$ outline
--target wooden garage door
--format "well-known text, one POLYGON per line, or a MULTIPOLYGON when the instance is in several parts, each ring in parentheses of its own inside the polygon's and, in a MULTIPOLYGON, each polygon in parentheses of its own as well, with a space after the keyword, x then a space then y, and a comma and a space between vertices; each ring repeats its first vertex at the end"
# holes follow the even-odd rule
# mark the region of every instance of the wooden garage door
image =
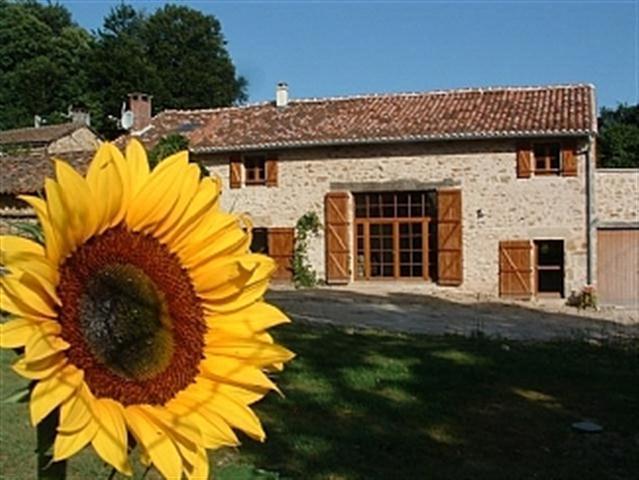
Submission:
POLYGON ((639 229, 615 229, 605 230, 598 230, 597 241, 597 285, 600 303, 628 306, 639 306, 639 229))
POLYGON ((532 294, 532 243, 527 240, 515 240, 511 241, 503 241, 499 243, 499 286, 500 296, 523 298, 530 298, 532 294))
POLYGON ((294 228, 268 228, 268 249, 269 255, 274 259, 278 266, 278 268, 274 274, 272 279, 279 280, 291 280, 293 275, 292 264, 294 245, 294 228))
POLYGON ((438 248, 438 283, 442 285, 461 285, 463 275, 462 254, 462 214, 461 191, 457 189, 455 190, 438 190, 437 195, 437 215, 438 221, 437 225, 438 235, 437 250, 438 248))
POLYGON ((349 264, 350 260, 349 249, 349 208, 350 196, 348 192, 329 192, 325 198, 325 231, 326 253, 326 277, 327 283, 336 284, 344 284, 350 282, 350 271, 349 264))

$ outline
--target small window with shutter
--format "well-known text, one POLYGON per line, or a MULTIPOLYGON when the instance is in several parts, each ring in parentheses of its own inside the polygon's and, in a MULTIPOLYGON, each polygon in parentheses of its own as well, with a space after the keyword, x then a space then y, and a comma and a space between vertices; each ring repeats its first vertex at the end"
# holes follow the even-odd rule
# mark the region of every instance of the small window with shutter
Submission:
POLYGON ((247 185, 266 185, 266 155, 246 155, 244 158, 245 184, 247 185))
POLYGON ((533 149, 534 155, 534 171, 535 175, 560 175, 560 169, 561 147, 559 143, 539 143, 534 145, 533 149))

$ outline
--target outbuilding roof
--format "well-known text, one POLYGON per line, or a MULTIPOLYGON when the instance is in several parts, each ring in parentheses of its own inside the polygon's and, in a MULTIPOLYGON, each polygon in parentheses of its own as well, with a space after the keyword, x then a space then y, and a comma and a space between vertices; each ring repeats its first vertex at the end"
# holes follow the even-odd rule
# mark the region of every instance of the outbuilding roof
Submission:
POLYGON ((61 124, 38 127, 31 127, 0 131, 0 145, 25 144, 46 144, 52 142, 69 134, 80 128, 86 128, 85 126, 74 123, 65 123, 61 124))
POLYGON ((163 136, 177 131, 189 138, 193 152, 214 152, 330 145, 340 145, 457 139, 505 138, 553 136, 584 136, 596 132, 594 88, 591 84, 553 86, 481 88, 426 92, 292 100, 284 107, 278 107, 272 102, 244 106, 202 110, 167 110, 154 117, 151 124, 140 135, 143 141, 153 143, 163 136))

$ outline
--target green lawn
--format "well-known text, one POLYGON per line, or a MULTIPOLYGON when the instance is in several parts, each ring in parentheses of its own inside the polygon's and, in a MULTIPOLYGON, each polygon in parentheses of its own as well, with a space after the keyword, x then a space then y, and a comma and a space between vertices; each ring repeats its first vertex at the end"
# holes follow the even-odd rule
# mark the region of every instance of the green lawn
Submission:
MULTIPOLYGON (((325 327, 311 327, 297 324, 278 329, 277 338, 299 355, 277 380, 287 397, 270 396, 256 407, 270 438, 262 445, 245 438, 241 449, 214 453, 216 479, 528 479, 635 479, 639 468, 639 343, 599 346, 582 343, 523 343, 456 337, 440 337, 356 332, 325 327), (583 434, 572 431, 571 423, 586 418, 593 419, 606 428, 601 434, 583 434)), ((28 425, 25 404, 3 405, 0 444, 0 472, 6 478, 33 479, 35 434, 28 425)), ((99 463, 94 454, 86 452, 69 462, 69 479, 107 479, 110 470, 99 463)), ((3 398, 20 384, 13 373, 5 373, 14 354, 3 352, 3 398)), ((146 479, 158 478, 151 472, 146 479)))

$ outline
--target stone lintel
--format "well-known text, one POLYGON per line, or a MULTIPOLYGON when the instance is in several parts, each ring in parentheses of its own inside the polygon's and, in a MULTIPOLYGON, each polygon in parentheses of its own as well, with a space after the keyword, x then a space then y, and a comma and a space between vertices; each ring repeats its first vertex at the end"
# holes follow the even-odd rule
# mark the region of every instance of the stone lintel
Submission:
POLYGON ((372 192, 403 191, 414 191, 435 190, 439 188, 452 187, 461 185, 460 181, 447 178, 441 181, 433 182, 425 182, 414 179, 405 179, 377 182, 330 182, 330 191, 372 192))

